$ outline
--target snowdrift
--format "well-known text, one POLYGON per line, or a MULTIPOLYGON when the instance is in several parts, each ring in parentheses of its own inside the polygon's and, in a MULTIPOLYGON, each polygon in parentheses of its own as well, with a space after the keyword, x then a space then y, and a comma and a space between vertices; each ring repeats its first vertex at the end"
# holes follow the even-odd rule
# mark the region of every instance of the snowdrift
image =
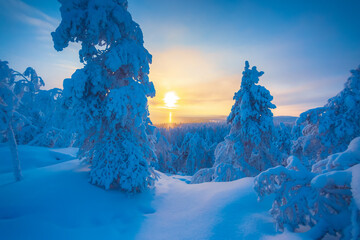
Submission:
MULTIPOLYGON (((253 178, 246 178, 231 182, 219 183, 189 184, 190 177, 174 175, 168 175, 158 172, 160 178, 157 182, 155 188, 144 193, 132 195, 125 194, 117 190, 106 191, 101 188, 88 183, 89 168, 77 159, 69 161, 73 156, 75 149, 50 150, 45 148, 20 146, 19 150, 23 167, 24 181, 14 182, 12 173, 6 171, 0 172, 0 227, 1 239, 235 239, 258 239, 276 234, 273 221, 267 210, 271 207, 271 199, 258 203, 256 194, 253 189, 253 178), (56 160, 56 156, 62 156, 61 160, 56 160)), ((5 164, 11 159, 3 158, 1 162, 1 169, 6 169, 5 164)), ((6 153, 6 149, 0 148, 1 154, 6 153)))

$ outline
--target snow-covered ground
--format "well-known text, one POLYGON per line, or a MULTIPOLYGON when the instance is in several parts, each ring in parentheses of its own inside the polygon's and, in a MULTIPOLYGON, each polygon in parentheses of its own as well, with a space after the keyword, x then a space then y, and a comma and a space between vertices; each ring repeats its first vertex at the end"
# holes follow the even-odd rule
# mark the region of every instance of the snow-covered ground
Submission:
MULTIPOLYGON (((58 163, 72 159, 74 159, 78 150, 77 148, 70 148, 60 149, 62 148, 55 149, 40 147, 22 145, 18 147, 19 155, 19 159, 21 163, 22 170, 25 170, 42 167, 58 163)), ((10 150, 7 144, 0 144, 0 174, 14 171, 12 163, 10 156, 10 150)))
POLYGON ((75 158, 76 149, 63 149, 53 150, 39 147, 19 146, 19 153, 23 170, 24 180, 20 182, 14 182, 12 173, 6 170, 10 160, 9 152, 3 145, 0 149, 1 162, 0 185, 0 239, 153 239, 274 239, 289 239, 287 233, 277 237, 272 219, 268 212, 271 206, 271 198, 259 203, 256 194, 253 189, 253 178, 246 178, 232 182, 216 183, 188 184, 189 177, 159 173, 159 179, 156 184, 156 188, 148 192, 129 196, 116 190, 106 191, 88 183, 88 167, 75 158))

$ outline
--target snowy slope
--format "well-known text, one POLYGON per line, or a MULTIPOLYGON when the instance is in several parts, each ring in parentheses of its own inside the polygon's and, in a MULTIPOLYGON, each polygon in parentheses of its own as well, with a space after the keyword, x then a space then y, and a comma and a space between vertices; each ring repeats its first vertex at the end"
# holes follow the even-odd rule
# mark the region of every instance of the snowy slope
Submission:
POLYGON ((219 183, 187 184, 184 178, 179 176, 167 176, 161 173, 161 178, 157 184, 155 192, 156 194, 152 204, 156 212, 146 216, 140 232, 137 236, 137 239, 245 239, 259 239, 263 233, 274 233, 272 220, 267 212, 271 204, 269 202, 265 203, 257 203, 257 197, 253 189, 253 178, 246 178, 236 181, 219 183))
MULTIPOLYGON (((43 147, 36 147, 32 146, 20 145, 18 148, 18 152, 19 158, 21 165, 22 170, 26 170, 29 169, 42 167, 46 166, 51 165, 76 158, 76 154, 78 150, 77 148, 56 149, 52 149, 43 147)), ((2 173, 11 172, 13 169, 10 152, 10 150, 7 144, 0 144, 0 174, 2 173)))
MULTIPOLYGON (((151 201, 150 194, 130 198, 116 191, 106 191, 88 183, 88 169, 77 160, 73 160, 46 167, 24 171, 24 181, 0 186, 0 232, 3 237, 1 239, 113 239, 131 239, 138 230, 143 215, 148 209, 146 205, 151 201)), ((10 178, 14 177, 10 174, 6 174, 10 178)))
MULTIPOLYGON (((106 191, 87 182, 89 169, 78 160, 71 160, 39 168, 30 168, 23 171, 24 181, 14 183, 12 173, 0 173, 0 239, 7 239, 146 239, 255 239, 268 238, 276 234, 272 219, 268 214, 271 204, 271 198, 258 204, 256 195, 253 189, 253 178, 246 178, 232 182, 216 183, 188 184, 189 177, 177 176, 168 176, 159 172, 160 178, 156 185, 156 189, 145 193, 129 196, 115 190, 106 191)), ((41 159, 48 150, 36 148, 26 147, 30 151, 37 151, 42 152, 36 161, 49 163, 50 159, 41 159)), ((59 150, 66 154, 68 150, 59 150)), ((288 235, 282 234, 283 239, 288 235)))

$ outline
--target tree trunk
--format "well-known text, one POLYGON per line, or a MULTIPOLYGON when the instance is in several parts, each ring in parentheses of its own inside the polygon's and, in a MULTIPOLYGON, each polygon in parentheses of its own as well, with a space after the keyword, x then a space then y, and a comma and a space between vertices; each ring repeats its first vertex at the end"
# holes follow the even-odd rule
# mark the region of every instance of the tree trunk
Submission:
POLYGON ((20 166, 20 162, 18 156, 17 144, 16 141, 12 126, 11 121, 9 121, 8 129, 7 134, 9 145, 10 150, 12 157, 14 174, 16 181, 20 181, 22 178, 21 170, 20 166))

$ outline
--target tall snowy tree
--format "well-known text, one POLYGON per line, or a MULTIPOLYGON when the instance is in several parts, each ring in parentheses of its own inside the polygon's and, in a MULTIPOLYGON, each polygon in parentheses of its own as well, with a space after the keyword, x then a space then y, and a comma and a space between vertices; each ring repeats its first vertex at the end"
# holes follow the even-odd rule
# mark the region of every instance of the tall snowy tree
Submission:
POLYGON ((360 135, 360 66, 356 69, 351 71, 351 75, 346 82, 342 91, 334 97, 329 99, 325 106, 309 110, 301 114, 296 123, 293 129, 293 135, 298 136, 293 143, 291 153, 301 159, 306 167, 310 168, 313 163, 334 153, 344 151, 351 140, 360 135))
POLYGON ((43 80, 36 72, 34 68, 28 67, 23 74, 17 73, 17 76, 21 78, 22 83, 24 84, 22 93, 18 96, 20 99, 19 106, 17 107, 17 111, 22 117, 26 117, 27 121, 22 121, 22 119, 15 119, 18 125, 16 129, 15 134, 18 144, 27 144, 35 138, 37 134, 39 134, 45 124, 46 112, 42 111, 42 109, 46 108, 49 102, 42 102, 38 101, 39 93, 43 91, 39 89, 46 84, 43 80))
POLYGON ((0 130, 6 134, 10 149, 12 157, 13 166, 14 174, 16 181, 20 181, 22 178, 19 159, 18 157, 17 144, 14 133, 13 128, 13 122, 14 114, 18 101, 16 94, 14 94, 13 90, 15 82, 15 78, 14 71, 8 67, 8 63, 4 61, 0 61, 0 119, 1 117, 0 126, 1 126, 0 130))
MULTIPOLYGON (((274 129, 272 109, 277 107, 271 103, 273 98, 265 87, 258 85, 259 79, 264 73, 257 70, 255 66, 250 69, 249 63, 246 60, 240 90, 234 94, 235 103, 232 107, 231 112, 226 121, 232 126, 230 132, 223 142, 218 145, 215 151, 215 157, 214 170, 210 170, 209 173, 213 173, 213 177, 206 176, 203 170, 198 176, 205 179, 213 179, 213 181, 230 181, 247 176, 255 176, 260 172, 270 167, 277 165, 279 156, 279 153, 272 140, 274 129)), ((199 182, 195 174, 192 181, 199 182)))
POLYGON ((16 135, 22 135, 22 128, 27 125, 32 126, 32 123, 27 116, 21 113, 20 106, 23 106, 25 101, 29 99, 25 97, 34 93, 43 83, 41 79, 34 75, 35 71, 31 68, 27 68, 24 74, 22 74, 8 67, 8 62, 0 60, 0 130, 9 143, 12 159, 15 178, 18 181, 22 179, 19 157, 18 156, 16 135))
POLYGON ((156 177, 150 162, 157 160, 149 136, 153 130, 148 115, 147 97, 153 97, 156 92, 148 77, 152 57, 144 47, 142 32, 138 24, 133 21, 131 15, 127 10, 128 4, 126 0, 60 0, 62 21, 56 31, 52 33, 55 49, 60 51, 67 47, 70 42, 81 42, 80 61, 84 64, 84 68, 77 70, 70 79, 65 79, 63 95, 69 103, 72 111, 82 129, 83 143, 80 150, 85 160, 91 163, 90 179, 91 183, 107 188, 119 188, 124 191, 133 192, 139 192, 152 185, 156 177))

